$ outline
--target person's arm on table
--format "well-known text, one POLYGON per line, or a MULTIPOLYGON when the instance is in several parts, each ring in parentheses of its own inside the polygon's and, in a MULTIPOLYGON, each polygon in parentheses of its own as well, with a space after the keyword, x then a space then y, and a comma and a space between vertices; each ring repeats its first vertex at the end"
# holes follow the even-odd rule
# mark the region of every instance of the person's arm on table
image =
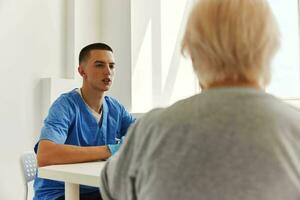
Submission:
POLYGON ((104 160, 111 156, 111 153, 107 146, 98 146, 82 147, 73 145, 57 144, 52 141, 48 140, 40 140, 37 155, 38 166, 40 167, 49 165, 60 164, 76 163, 83 162, 100 160, 104 160))

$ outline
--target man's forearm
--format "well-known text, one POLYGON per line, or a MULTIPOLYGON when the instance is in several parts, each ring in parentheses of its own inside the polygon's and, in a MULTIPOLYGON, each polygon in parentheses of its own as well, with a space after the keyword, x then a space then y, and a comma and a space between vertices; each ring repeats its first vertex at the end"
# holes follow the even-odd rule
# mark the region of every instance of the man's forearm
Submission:
POLYGON ((107 146, 99 146, 83 147, 71 145, 57 144, 51 141, 45 140, 44 141, 40 141, 40 142, 37 155, 38 165, 40 166, 44 166, 58 164, 76 163, 100 160, 104 160, 108 158, 111 154, 107 146))

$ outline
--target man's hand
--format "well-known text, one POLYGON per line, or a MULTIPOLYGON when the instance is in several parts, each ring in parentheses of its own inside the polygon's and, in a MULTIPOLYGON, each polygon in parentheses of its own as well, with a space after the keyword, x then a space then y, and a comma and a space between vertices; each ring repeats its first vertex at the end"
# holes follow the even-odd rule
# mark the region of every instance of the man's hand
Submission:
POLYGON ((112 155, 113 155, 118 151, 120 147, 123 143, 125 138, 125 136, 123 136, 119 142, 120 143, 114 144, 108 144, 108 147, 112 155))

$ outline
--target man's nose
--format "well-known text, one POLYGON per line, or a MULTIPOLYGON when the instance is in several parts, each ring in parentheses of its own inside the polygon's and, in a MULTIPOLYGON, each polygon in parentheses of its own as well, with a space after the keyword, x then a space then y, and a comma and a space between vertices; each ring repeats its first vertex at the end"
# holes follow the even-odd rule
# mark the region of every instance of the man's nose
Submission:
POLYGON ((105 68, 105 74, 110 75, 112 74, 112 70, 108 64, 105 68))

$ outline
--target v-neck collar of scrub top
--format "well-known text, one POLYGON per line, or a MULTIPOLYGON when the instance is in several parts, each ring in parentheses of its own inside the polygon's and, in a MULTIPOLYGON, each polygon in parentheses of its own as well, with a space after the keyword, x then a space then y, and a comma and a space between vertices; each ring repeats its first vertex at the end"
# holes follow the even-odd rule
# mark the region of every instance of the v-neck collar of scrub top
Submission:
POLYGON ((93 122, 97 124, 100 129, 101 127, 101 129, 107 126, 107 122, 108 108, 106 100, 106 96, 103 97, 102 110, 102 115, 100 121, 101 122, 97 122, 97 121, 93 115, 92 111, 89 108, 86 104, 83 99, 80 95, 76 90, 75 88, 74 90, 72 91, 76 93, 76 96, 79 101, 82 105, 82 107, 84 107, 88 113, 90 113, 91 117, 92 115, 94 120, 93 122))

